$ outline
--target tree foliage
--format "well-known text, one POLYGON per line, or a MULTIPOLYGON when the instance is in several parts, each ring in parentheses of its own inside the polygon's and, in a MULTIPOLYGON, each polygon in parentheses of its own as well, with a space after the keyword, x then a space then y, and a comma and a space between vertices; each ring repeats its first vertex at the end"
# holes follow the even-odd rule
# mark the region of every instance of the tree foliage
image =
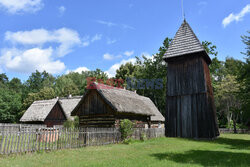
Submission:
POLYGON ((246 62, 241 69, 240 74, 238 77, 238 79, 241 83, 241 87, 240 92, 241 93, 240 97, 242 101, 242 109, 246 111, 243 113, 244 117, 244 120, 243 120, 249 127, 250 125, 250 35, 249 37, 250 31, 248 31, 248 35, 245 35, 240 38, 242 38, 242 42, 246 45, 246 52, 243 52, 244 55, 246 55, 246 62))

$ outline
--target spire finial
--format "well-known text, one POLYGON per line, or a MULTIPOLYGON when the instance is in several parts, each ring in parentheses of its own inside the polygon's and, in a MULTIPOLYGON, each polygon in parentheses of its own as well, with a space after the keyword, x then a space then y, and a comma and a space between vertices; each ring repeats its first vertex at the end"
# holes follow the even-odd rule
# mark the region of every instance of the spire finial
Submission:
POLYGON ((181 0, 182 10, 183 19, 185 22, 185 14, 184 7, 183 0, 181 0))

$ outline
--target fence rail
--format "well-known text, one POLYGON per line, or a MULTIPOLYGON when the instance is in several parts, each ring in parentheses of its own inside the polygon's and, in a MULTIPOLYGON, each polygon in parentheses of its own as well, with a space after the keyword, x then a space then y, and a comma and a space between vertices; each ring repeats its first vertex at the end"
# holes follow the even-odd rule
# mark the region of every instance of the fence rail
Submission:
MULTIPOLYGON (((55 128, 41 128, 37 130, 33 129, 27 129, 23 131, 7 131, 3 132, 0 136, 0 154, 7 154, 29 152, 64 149, 73 148, 78 148, 88 146, 93 146, 111 144, 117 143, 121 141, 121 135, 118 129, 110 128, 93 128, 85 129, 77 128, 73 129, 55 128)), ((135 129, 132 137, 136 139, 140 139, 141 135, 143 134, 149 138, 159 137, 164 136, 165 129, 135 129)))
MULTIPOLYGON (((225 128, 221 128, 219 129, 220 133, 234 133, 234 130, 233 129, 225 128)), ((240 134, 250 134, 250 130, 248 129, 237 129, 237 131, 236 132, 240 134)))
POLYGON ((0 123, 0 136, 3 133, 8 131, 12 131, 13 133, 13 131, 17 132, 22 131, 26 131, 30 129, 35 129, 44 128, 47 126, 43 124, 18 124, 4 123, 0 123))

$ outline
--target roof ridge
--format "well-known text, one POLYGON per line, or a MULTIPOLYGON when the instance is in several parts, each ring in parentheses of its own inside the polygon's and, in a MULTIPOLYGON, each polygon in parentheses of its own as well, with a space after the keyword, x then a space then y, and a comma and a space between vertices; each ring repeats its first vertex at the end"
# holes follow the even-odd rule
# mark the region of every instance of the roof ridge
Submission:
POLYGON ((127 91, 135 93, 134 91, 128 90, 124 88, 120 88, 118 87, 112 86, 102 83, 94 82, 95 85, 104 85, 102 86, 106 87, 117 90, 127 91))
POLYGON ((73 99, 78 99, 84 97, 82 96, 74 96, 70 97, 59 97, 59 100, 63 100, 68 99, 68 100, 73 99))

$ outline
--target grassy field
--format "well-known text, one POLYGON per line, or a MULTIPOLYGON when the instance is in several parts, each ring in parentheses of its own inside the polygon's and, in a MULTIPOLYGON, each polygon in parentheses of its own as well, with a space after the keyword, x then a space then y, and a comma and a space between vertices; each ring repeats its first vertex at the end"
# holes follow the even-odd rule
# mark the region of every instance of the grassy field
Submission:
POLYGON ((11 166, 38 167, 42 166, 49 167, 67 167, 75 166, 79 167, 86 166, 120 166, 124 167, 129 166, 139 166, 143 167, 148 166, 153 166, 157 167, 162 166, 221 166, 225 167, 232 166, 250 166, 250 135, 245 135, 223 134, 218 139, 211 141, 197 141, 188 139, 172 138, 161 138, 149 140, 145 142, 136 142, 128 145, 122 144, 93 147, 89 147, 72 150, 63 150, 46 153, 39 153, 19 155, 4 156, 0 157, 0 166, 6 167, 11 166))

